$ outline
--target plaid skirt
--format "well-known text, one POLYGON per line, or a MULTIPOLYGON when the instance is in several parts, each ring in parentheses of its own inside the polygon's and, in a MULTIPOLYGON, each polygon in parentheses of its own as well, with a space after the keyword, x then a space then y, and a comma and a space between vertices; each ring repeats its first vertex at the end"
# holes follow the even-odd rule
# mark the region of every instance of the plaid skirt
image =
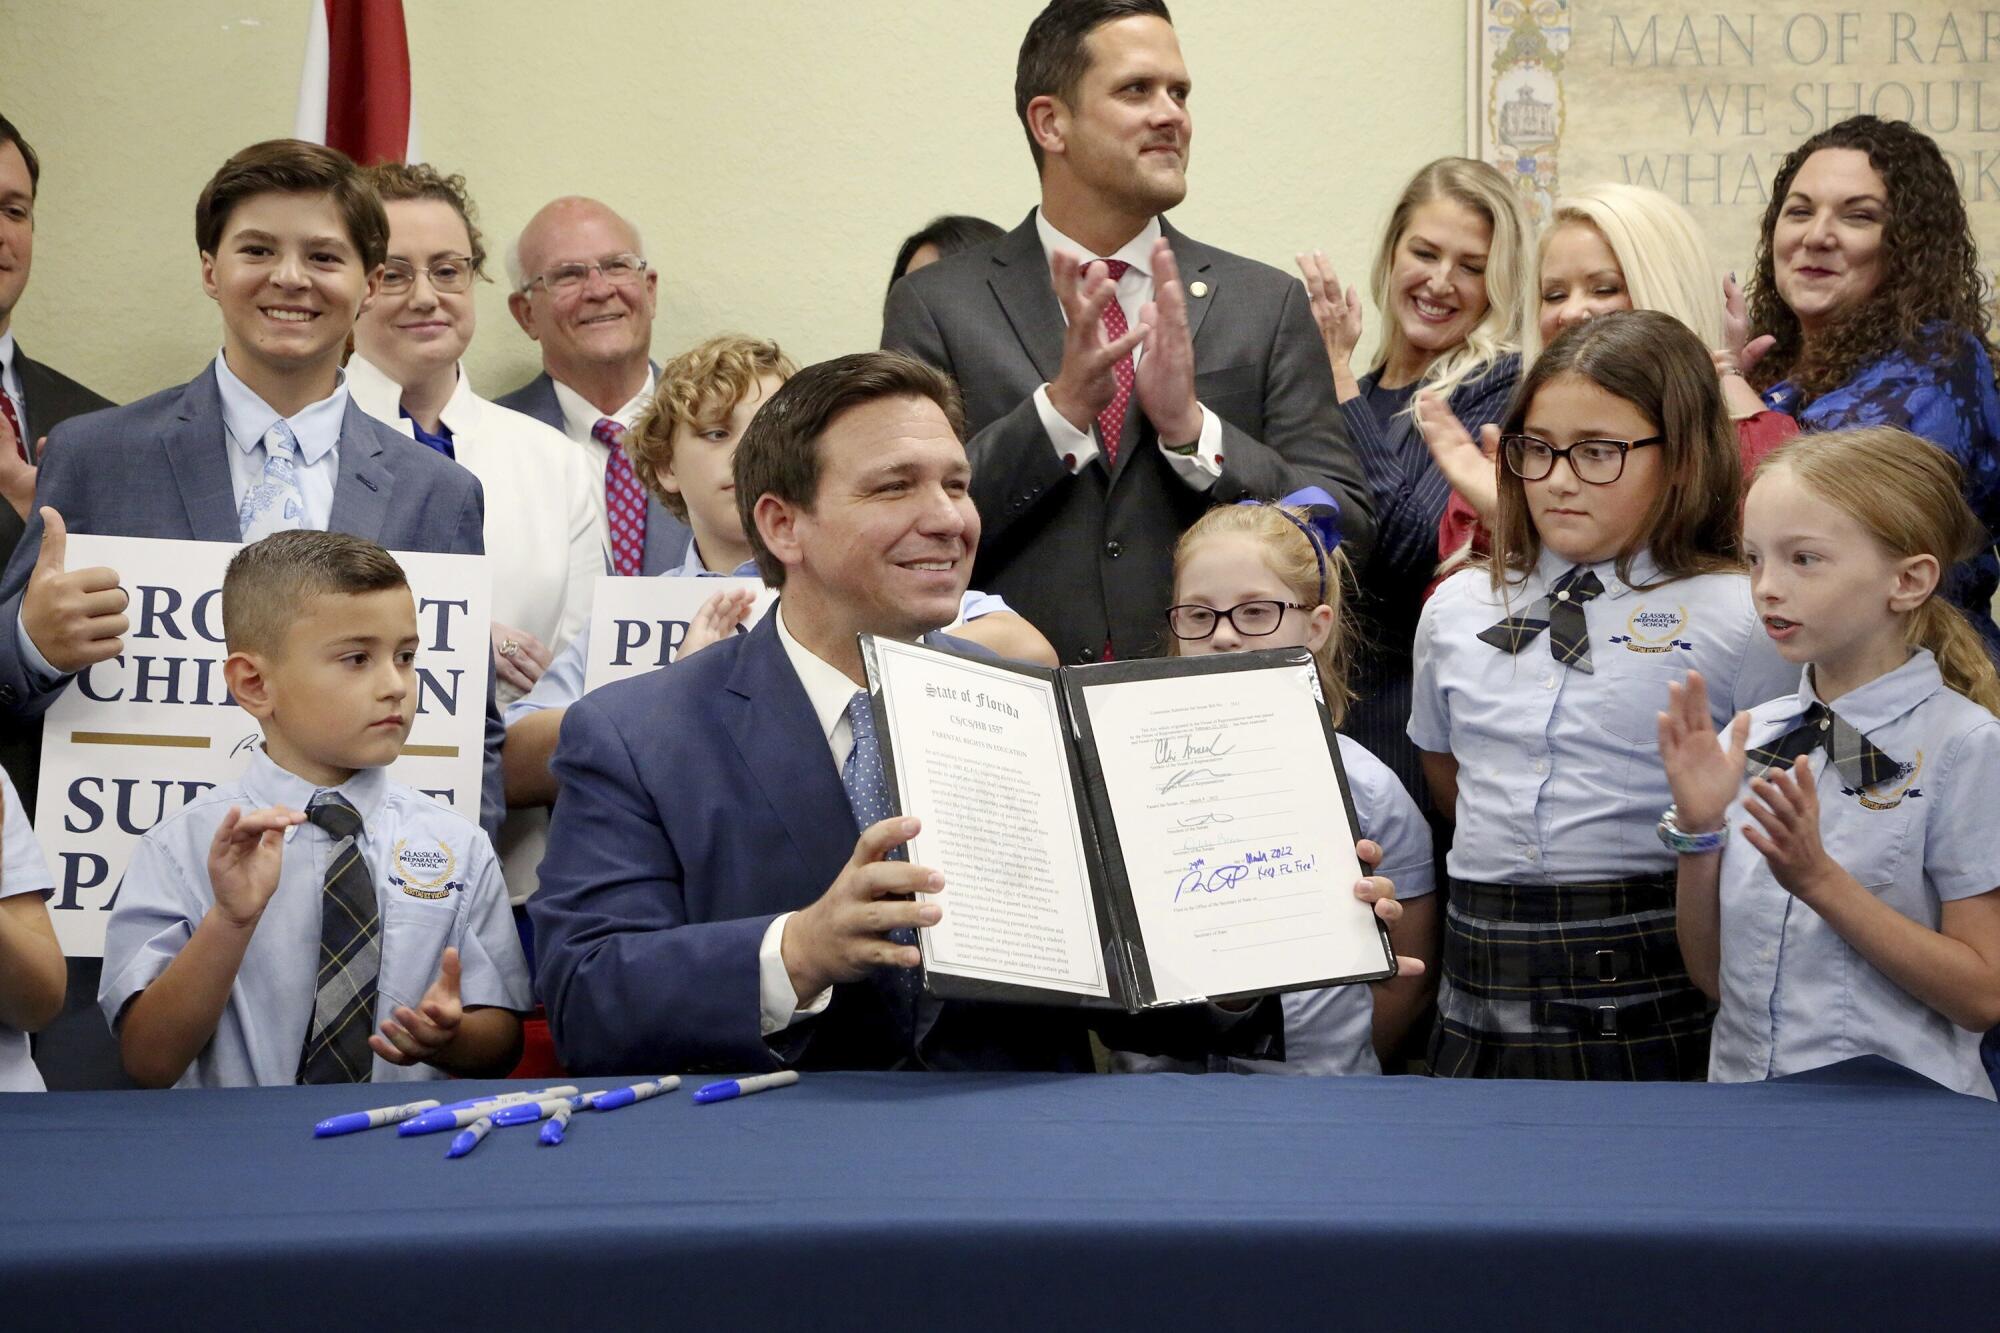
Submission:
POLYGON ((1675 876, 1667 875, 1558 886, 1452 883, 1445 921, 1438 1014, 1428 1057, 1432 1074, 1449 1077, 1623 1080, 1699 1080, 1706 1076, 1713 1007, 1688 977, 1675 934, 1675 876))

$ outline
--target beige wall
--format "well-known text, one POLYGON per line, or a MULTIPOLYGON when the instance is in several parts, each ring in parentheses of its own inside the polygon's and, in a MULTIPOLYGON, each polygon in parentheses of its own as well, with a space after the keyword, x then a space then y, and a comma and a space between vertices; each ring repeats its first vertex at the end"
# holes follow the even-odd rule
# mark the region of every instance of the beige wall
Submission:
MULTIPOLYGON (((540 203, 562 192, 598 193, 640 223, 663 281, 655 350, 664 355, 727 328, 774 336, 803 361, 875 345, 885 276, 901 238, 936 212, 971 211, 1011 227, 1035 201, 1034 173, 1011 105, 1014 55, 1038 0, 770 0, 751 6, 700 0, 406 0, 424 156, 469 178, 501 281, 479 293, 480 332, 468 357, 476 384, 491 395, 515 386, 539 365, 505 311, 499 251, 540 203)), ((219 343, 218 322, 200 292, 190 216, 202 182, 232 150, 291 130, 309 0, 6 0, 0 103, 44 159, 34 274, 14 327, 31 351, 121 402, 192 376, 219 343)), ((1394 191, 1425 160, 1464 149, 1465 0, 1177 0, 1175 14, 1197 90, 1192 192, 1174 221, 1199 238, 1288 268, 1296 249, 1319 245, 1360 282, 1394 191)))

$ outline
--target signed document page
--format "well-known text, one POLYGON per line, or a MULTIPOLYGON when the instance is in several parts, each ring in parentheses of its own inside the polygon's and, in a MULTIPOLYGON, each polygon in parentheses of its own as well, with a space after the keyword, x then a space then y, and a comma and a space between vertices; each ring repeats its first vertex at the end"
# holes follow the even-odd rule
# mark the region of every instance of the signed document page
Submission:
POLYGON ((1082 691, 1157 1003, 1269 990, 1386 973, 1391 964, 1371 910, 1351 891, 1362 872, 1309 665, 1288 666, 1085 686, 1082 691))
POLYGON ((926 972, 1008 985, 1025 986, 1103 998, 1111 996, 1057 691, 1051 681, 971 659, 875 638, 873 664, 887 725, 885 739, 902 810, 921 818, 921 831, 908 847, 912 861, 942 872, 941 922, 921 931, 926 972))

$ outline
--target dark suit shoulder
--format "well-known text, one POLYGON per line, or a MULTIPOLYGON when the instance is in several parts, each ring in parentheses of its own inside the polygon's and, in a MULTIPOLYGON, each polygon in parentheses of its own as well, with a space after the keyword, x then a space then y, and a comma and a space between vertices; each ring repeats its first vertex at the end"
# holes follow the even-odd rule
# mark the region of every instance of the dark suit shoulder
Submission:
POLYGON ((111 400, 52 367, 19 353, 14 363, 39 429, 43 431, 62 420, 115 406, 111 400))
POLYGON ((562 414, 551 377, 545 371, 506 394, 493 400, 499 405, 521 413, 558 429, 562 428, 562 414))
MULTIPOLYGON (((686 719, 713 712, 714 701, 725 689, 751 636, 738 633, 670 666, 610 683, 586 694, 573 707, 603 710, 615 719, 622 730, 639 718, 674 716, 686 719)), ((662 741, 671 737, 671 731, 660 734, 662 741)))

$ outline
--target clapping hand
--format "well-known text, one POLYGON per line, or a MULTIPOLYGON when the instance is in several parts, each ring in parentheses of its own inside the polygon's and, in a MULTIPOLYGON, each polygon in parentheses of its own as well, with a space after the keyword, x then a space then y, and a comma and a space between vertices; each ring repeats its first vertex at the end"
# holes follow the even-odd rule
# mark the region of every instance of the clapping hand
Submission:
POLYGON ((235 806, 227 811, 212 838, 207 867, 216 909, 229 924, 239 929, 254 927, 279 884, 286 830, 305 821, 305 814, 279 806, 247 812, 235 806))
POLYGON ((1709 833, 1721 827, 1728 807, 1740 790, 1745 772, 1749 713, 1738 713, 1730 725, 1727 748, 1714 732, 1705 683, 1699 672, 1689 671, 1685 684, 1668 684, 1669 707, 1658 715, 1658 739, 1676 810, 1676 825, 1683 833, 1709 833))
POLYGON ((457 1037, 464 1014, 461 996, 461 964, 458 948, 447 946, 442 955, 438 977, 427 990, 418 1007, 399 1006, 394 1009, 392 1019, 381 1022, 380 1033, 369 1037, 370 1048, 379 1056, 392 1064, 407 1066, 432 1061, 457 1037))
POLYGON ((1114 368, 1145 340, 1151 330, 1143 320, 1117 339, 1107 341, 1101 317, 1107 304, 1115 298, 1115 286, 1101 260, 1081 265, 1075 255, 1057 249, 1050 258, 1051 284, 1067 320, 1062 363, 1055 380, 1048 385, 1048 399, 1057 412, 1079 430, 1087 433, 1098 414, 1110 403, 1118 389, 1114 368))
POLYGON ((1420 432, 1436 466, 1454 490, 1472 506, 1482 522, 1490 528, 1497 520, 1498 496, 1498 459, 1500 428, 1493 424, 1483 425, 1476 443, 1444 400, 1436 393, 1424 390, 1417 395, 1415 418, 1420 432))
POLYGON ((1199 439, 1205 419, 1195 390, 1194 361, 1186 291, 1168 241, 1163 237, 1156 241, 1151 258, 1155 298, 1140 308, 1139 325, 1149 331, 1144 343, 1145 353, 1137 364, 1135 386, 1142 411, 1154 426, 1161 444, 1172 449, 1191 445, 1199 439))
POLYGON ((682 661, 704 648, 732 636, 748 617, 755 606, 757 595, 755 591, 747 588, 733 588, 717 592, 708 598, 696 612, 678 649, 675 662, 682 661))

